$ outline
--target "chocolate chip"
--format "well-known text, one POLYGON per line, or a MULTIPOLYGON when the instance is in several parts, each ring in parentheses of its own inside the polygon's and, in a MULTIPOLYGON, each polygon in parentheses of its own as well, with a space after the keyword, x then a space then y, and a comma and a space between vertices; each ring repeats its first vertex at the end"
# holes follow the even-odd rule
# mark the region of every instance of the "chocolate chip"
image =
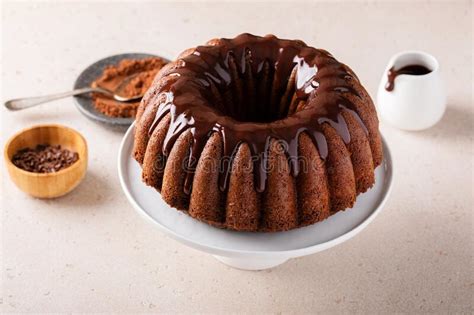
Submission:
POLYGON ((47 144, 38 144, 35 149, 27 148, 22 149, 15 153, 12 159, 13 164, 20 168, 30 172, 41 173, 48 173, 55 172, 68 167, 77 161, 79 157, 77 152, 73 152, 66 149, 62 149, 60 145, 56 145, 52 146, 47 144))

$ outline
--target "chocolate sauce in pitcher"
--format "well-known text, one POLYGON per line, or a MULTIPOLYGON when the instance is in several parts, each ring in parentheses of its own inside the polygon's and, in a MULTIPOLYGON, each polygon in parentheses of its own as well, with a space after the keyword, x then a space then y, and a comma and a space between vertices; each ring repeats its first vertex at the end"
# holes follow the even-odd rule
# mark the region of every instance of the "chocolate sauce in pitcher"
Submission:
POLYGON ((399 75, 405 74, 406 75, 414 75, 418 76, 421 75, 425 75, 431 72, 433 70, 431 70, 426 67, 422 65, 411 64, 413 65, 408 65, 396 70, 392 66, 389 70, 387 74, 388 80, 386 85, 385 88, 387 91, 393 91, 394 87, 394 82, 395 78, 399 75))

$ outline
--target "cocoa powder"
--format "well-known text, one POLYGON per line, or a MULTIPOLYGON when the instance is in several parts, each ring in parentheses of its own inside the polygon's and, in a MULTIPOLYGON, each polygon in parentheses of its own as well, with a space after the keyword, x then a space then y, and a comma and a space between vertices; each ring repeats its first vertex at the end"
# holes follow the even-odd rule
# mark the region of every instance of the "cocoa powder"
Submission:
MULTIPOLYGON (((119 95, 125 97, 133 97, 139 95, 143 95, 152 83, 157 73, 166 63, 162 58, 146 58, 144 59, 126 59, 122 60, 116 65, 107 66, 101 76, 92 83, 91 87, 101 87, 115 92, 119 95), (116 90, 120 87, 119 91, 116 90)), ((134 118, 140 101, 132 102, 119 102, 105 95, 94 93, 93 97, 95 108, 102 113, 108 116, 115 117, 134 118)))

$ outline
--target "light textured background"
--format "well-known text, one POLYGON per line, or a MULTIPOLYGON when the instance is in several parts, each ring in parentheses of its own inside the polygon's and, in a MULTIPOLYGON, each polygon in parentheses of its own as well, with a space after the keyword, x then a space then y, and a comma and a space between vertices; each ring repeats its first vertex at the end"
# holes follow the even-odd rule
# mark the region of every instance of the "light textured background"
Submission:
POLYGON ((67 90, 83 68, 100 58, 122 52, 148 52, 173 57, 182 50, 215 37, 232 37, 244 31, 260 34, 274 33, 281 37, 302 39, 312 45, 325 48, 354 69, 373 96, 385 65, 391 55, 404 49, 423 49, 439 58, 449 93, 448 110, 439 125, 422 132, 401 132, 382 123, 381 130, 392 148, 396 166, 396 179, 392 196, 385 209, 367 229, 353 239, 332 249, 307 257, 293 260, 275 269, 262 272, 243 272, 226 267, 208 255, 190 249, 163 235, 138 215, 127 202, 119 186, 115 160, 122 134, 106 130, 81 116, 70 98, 21 112, 10 113, 1 108, 1 146, 16 131, 36 123, 62 123, 79 130, 89 142, 90 165, 86 179, 76 190, 65 197, 49 201, 33 199, 19 191, 9 180, 2 162, 1 214, 2 234, 2 293, 0 310, 7 312, 298 312, 473 312, 473 185, 472 2, 400 2, 368 3, 347 1, 337 3, 297 4, 234 4, 202 3, 198 4, 118 3, 4 3, 2 15, 2 102, 10 98, 67 90))

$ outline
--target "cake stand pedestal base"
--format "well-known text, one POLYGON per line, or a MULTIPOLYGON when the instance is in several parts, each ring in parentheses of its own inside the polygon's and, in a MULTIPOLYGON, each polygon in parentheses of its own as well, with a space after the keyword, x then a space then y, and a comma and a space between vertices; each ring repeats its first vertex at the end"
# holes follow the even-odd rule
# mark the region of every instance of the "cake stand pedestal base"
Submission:
POLYGON ((215 258, 224 264, 237 269, 246 270, 254 270, 252 271, 269 269, 275 267, 284 263, 289 259, 287 258, 247 258, 249 257, 241 258, 235 258, 213 255, 215 258))

